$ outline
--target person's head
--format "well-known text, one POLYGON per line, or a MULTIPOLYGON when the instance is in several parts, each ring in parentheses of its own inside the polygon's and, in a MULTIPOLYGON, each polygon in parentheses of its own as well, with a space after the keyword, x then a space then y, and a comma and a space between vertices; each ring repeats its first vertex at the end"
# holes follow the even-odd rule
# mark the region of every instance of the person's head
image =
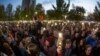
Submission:
POLYGON ((50 44, 48 40, 45 40, 45 46, 49 47, 50 44))
POLYGON ((96 36, 99 37, 100 37, 100 29, 96 32, 96 36))
POLYGON ((25 47, 27 47, 27 44, 28 46, 30 42, 31 44, 31 37, 25 37, 27 38, 23 38, 22 42, 25 47))
POLYGON ((5 42, 3 44, 4 52, 6 55, 10 56, 14 53, 13 52, 9 44, 5 42))
POLYGON ((70 48, 71 46, 71 40, 69 39, 66 40, 65 48, 70 48))
POLYGON ((35 44, 31 43, 30 43, 28 47, 28 52, 30 55, 31 56, 38 56, 39 52, 38 48, 35 44))
POLYGON ((76 32, 79 30, 77 26, 75 29, 76 32))
POLYGON ((60 54, 62 53, 62 48, 63 47, 59 46, 57 48, 57 53, 60 54))
POLYGON ((14 39, 12 37, 8 36, 6 39, 6 40, 10 45, 11 43, 14 39))
POLYGON ((95 32, 92 32, 91 34, 92 38, 94 38, 95 40, 96 36, 95 32))
POLYGON ((25 31, 24 33, 24 37, 27 37, 28 35, 28 31, 25 31))
POLYGON ((18 47, 21 48, 25 48, 24 43, 22 41, 18 41, 17 44, 18 47))
POLYGON ((90 37, 95 39, 96 37, 96 35, 94 31, 92 30, 87 32, 88 36, 92 36, 90 37))
POLYGON ((66 35, 70 35, 70 31, 69 30, 65 30, 65 33, 66 35))
POLYGON ((49 35, 49 31, 48 30, 44 30, 46 31, 43 31, 43 35, 46 37, 50 36, 49 35))
POLYGON ((90 55, 92 52, 92 47, 89 45, 87 45, 85 50, 85 54, 88 55, 90 55))
POLYGON ((86 30, 87 35, 91 36, 92 31, 88 31, 86 30))
POLYGON ((82 31, 82 32, 81 36, 84 37, 85 35, 85 31, 82 31))
POLYGON ((98 47, 100 47, 100 41, 99 39, 97 46, 98 47))
POLYGON ((81 39, 79 45, 82 46, 85 44, 84 39, 81 39))
POLYGON ((76 39, 79 35, 79 33, 75 33, 75 34, 76 39))

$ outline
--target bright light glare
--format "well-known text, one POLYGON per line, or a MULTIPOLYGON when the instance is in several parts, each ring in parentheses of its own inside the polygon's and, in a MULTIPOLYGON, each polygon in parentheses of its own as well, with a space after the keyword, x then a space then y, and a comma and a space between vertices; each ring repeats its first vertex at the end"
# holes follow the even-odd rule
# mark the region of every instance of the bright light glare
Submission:
POLYGON ((59 34, 60 39, 63 35, 62 33, 59 33, 59 34))
POLYGON ((57 25, 57 23, 54 24, 57 25))
POLYGON ((43 28, 43 30, 46 30, 46 28, 43 28))
POLYGON ((84 22, 82 22, 82 25, 84 25, 84 22))

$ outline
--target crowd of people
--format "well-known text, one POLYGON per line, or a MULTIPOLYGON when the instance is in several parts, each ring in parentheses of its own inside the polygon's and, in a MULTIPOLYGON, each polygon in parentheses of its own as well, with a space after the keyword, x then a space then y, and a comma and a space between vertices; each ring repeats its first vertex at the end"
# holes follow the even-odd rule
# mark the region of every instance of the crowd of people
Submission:
POLYGON ((3 23, 0 23, 0 56, 100 56, 100 24, 95 23, 91 23, 87 22, 88 23, 80 22, 61 21, 61 22, 56 21, 52 22, 50 21, 46 22, 42 22, 38 20, 34 21, 36 22, 27 22, 23 23, 23 22, 18 23, 15 22, 11 23, 13 22, 7 23, 9 22, 5 23, 7 22, 3 23), (62 40, 61 38, 62 43, 58 43, 59 33, 62 33, 62 40), (61 46, 57 45, 57 43, 59 44, 63 44, 61 46))

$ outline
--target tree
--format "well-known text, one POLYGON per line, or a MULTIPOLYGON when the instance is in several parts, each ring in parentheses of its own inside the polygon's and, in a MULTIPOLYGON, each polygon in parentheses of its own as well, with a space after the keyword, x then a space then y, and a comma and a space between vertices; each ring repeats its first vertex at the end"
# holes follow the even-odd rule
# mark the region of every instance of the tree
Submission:
POLYGON ((21 6, 19 6, 21 5, 17 6, 15 13, 15 15, 14 15, 16 20, 22 19, 21 18, 21 6))
POLYGON ((95 20, 94 17, 93 13, 89 13, 87 17, 88 22, 89 21, 91 21, 95 20))
POLYGON ((51 18, 55 19, 53 18, 60 19, 64 18, 64 15, 67 15, 68 13, 69 8, 70 4, 70 0, 68 0, 68 4, 66 4, 64 0, 55 0, 57 1, 56 4, 57 7, 56 7, 53 5, 54 10, 50 10, 52 11, 51 13, 49 9, 47 12, 48 17, 52 16, 52 14, 55 16, 52 17, 51 18), (48 15, 48 13, 49 13, 49 14, 48 15))
POLYGON ((0 5, 0 20, 4 20, 6 18, 4 5, 0 5))
POLYGON ((53 10, 48 10, 47 13, 47 18, 50 19, 52 18, 55 19, 55 11, 53 10))
POLYGON ((38 3, 40 4, 37 4, 35 9, 38 13, 39 12, 43 10, 43 8, 42 4, 38 3))
POLYGON ((6 12, 8 20, 12 20, 12 14, 13 16, 12 9, 13 8, 12 4, 8 4, 6 10, 6 12))
POLYGON ((35 10, 31 8, 34 8, 30 6, 29 8, 22 9, 20 13, 20 19, 23 20, 31 20, 33 15, 33 10, 35 10))
POLYGON ((74 9, 71 9, 67 17, 69 20, 83 20, 84 18, 85 9, 83 7, 77 6, 75 7, 72 8, 74 9))
POLYGON ((32 4, 29 8, 29 18, 32 19, 33 19, 34 14, 35 10, 35 5, 33 8, 32 4))
POLYGON ((94 13, 94 17, 96 21, 100 21, 100 2, 97 2, 97 6, 95 6, 94 13))
POLYGON ((21 20, 29 20, 29 17, 28 19, 29 15, 29 9, 26 9, 26 8, 20 12, 21 20))
POLYGON ((43 19, 45 17, 45 12, 43 7, 42 4, 40 4, 40 3, 36 5, 35 12, 37 12, 37 15, 36 16, 40 19, 43 19), (42 17, 43 17, 43 18, 42 18, 42 17))

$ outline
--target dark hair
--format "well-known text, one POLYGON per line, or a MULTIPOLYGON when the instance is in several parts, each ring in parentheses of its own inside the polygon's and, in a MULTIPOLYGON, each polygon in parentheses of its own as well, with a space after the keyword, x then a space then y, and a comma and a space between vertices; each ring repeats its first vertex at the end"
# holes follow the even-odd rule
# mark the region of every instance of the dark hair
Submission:
MULTIPOLYGON (((83 45, 81 46, 85 47, 86 43, 84 39, 82 37, 79 41, 79 44, 81 40, 83 41, 83 45)), ((80 44, 78 45, 80 46, 80 44)))
POLYGON ((67 44, 72 42, 71 41, 70 39, 66 39, 66 42, 67 44))
POLYGON ((67 44, 72 44, 72 43, 71 39, 65 39, 63 42, 63 47, 62 45, 63 49, 66 45, 67 44))
POLYGON ((87 49, 87 48, 91 47, 92 49, 92 46, 88 45, 86 45, 85 48, 86 51, 87 49))
POLYGON ((29 48, 30 56, 38 56, 39 54, 38 48, 37 45, 36 45, 32 43, 30 43, 28 47, 29 48))
POLYGON ((3 52, 9 56, 10 56, 14 53, 13 52, 9 44, 5 42, 3 44, 2 50, 3 48, 3 52))

